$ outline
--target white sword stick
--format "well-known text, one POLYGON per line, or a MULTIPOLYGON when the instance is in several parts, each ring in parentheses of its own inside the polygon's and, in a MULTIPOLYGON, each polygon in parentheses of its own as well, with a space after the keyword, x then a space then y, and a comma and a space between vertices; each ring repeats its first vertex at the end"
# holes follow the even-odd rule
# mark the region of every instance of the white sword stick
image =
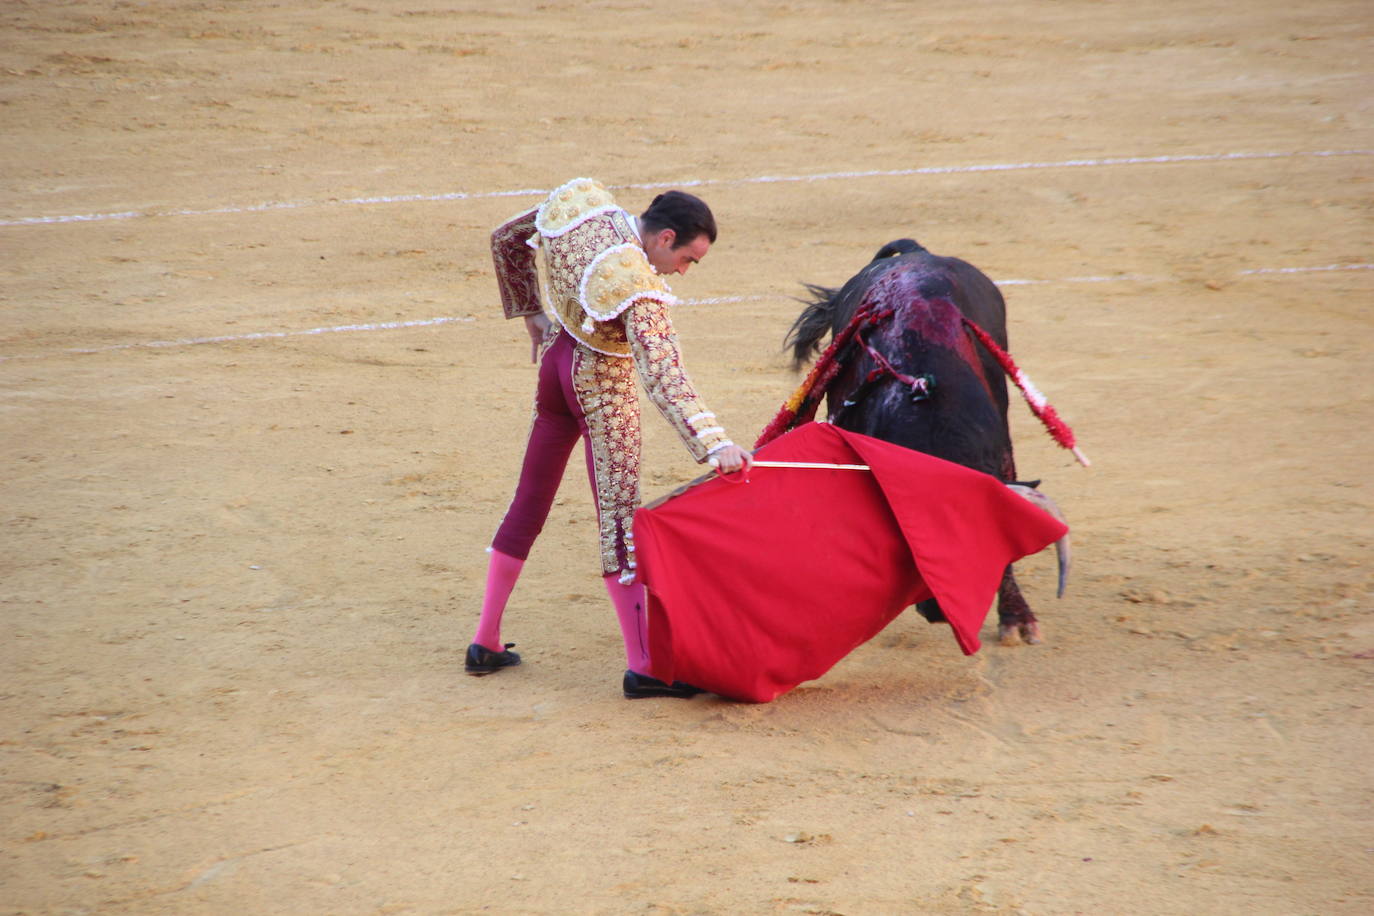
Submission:
POLYGON ((765 461, 754 461, 752 466, 759 467, 816 469, 832 469, 870 471, 869 465, 854 464, 811 463, 807 462, 765 461))
MULTIPOLYGON (((871 471, 870 466, 858 464, 843 464, 769 461, 753 461, 751 467, 766 467, 812 469, 829 469, 871 471)), ((695 487, 713 478, 715 474, 706 474, 647 504, 645 508, 655 508, 695 487)), ((710 457, 707 463, 718 471, 720 463, 716 457, 710 457)))
MULTIPOLYGON (((842 464, 774 461, 753 461, 751 467, 760 467, 823 469, 861 470, 865 471, 870 470, 870 466, 859 464, 842 464)), ((716 458, 709 461, 714 467, 717 463, 716 458)))

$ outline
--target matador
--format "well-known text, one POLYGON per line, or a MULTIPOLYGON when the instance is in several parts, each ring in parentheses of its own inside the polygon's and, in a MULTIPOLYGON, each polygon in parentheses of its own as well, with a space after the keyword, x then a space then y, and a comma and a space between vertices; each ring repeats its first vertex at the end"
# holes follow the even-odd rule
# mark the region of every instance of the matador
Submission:
POLYGON ((520 656, 499 638, 502 614, 523 565, 546 520, 573 447, 581 438, 597 512, 602 576, 620 622, 628 666, 622 683, 626 697, 688 696, 698 691, 686 684, 667 684, 650 677, 643 588, 637 581, 632 519, 639 502, 641 435, 637 375, 650 399, 699 463, 710 459, 726 472, 748 465, 748 454, 734 444, 700 397, 685 370, 668 309, 676 302, 662 274, 684 272, 704 255, 717 236, 714 218, 703 200, 676 190, 659 195, 638 220, 618 205, 608 189, 592 179, 578 178, 554 190, 540 205, 513 217, 491 233, 492 254, 505 318, 523 318, 538 345, 538 381, 531 427, 515 496, 492 542, 482 613, 465 661, 468 674, 483 675, 520 663, 520 656))

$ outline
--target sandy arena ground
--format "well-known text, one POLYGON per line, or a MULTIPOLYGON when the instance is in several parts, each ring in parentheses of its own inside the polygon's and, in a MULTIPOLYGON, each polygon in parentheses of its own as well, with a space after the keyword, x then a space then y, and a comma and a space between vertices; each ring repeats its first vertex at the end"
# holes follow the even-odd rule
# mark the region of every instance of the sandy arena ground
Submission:
MULTIPOLYGON (((1142 914, 1363 914, 1374 912, 1374 645, 1371 500, 1374 186, 1374 10, 1363 0, 840 2, 463 2, 368 0, 9 0, 0 7, 0 467, 0 727, 0 914, 1142 914), (723 233, 705 264, 676 281, 679 332, 695 382, 736 438, 749 443, 797 382, 779 350, 805 281, 838 285, 895 236, 973 261, 1005 287, 1014 354, 1075 429, 1095 467, 1081 470, 1014 404, 1020 467, 1061 501, 1075 529, 1076 576, 1057 602, 1049 553, 1021 564, 1048 643, 960 655, 948 632, 909 613, 826 675, 771 704, 622 700, 620 637, 598 580, 586 478, 575 468, 505 620, 528 663, 486 680, 462 675, 490 539, 512 491, 533 382, 522 328, 500 318, 486 240, 491 227, 575 175, 600 176, 638 211, 660 185, 690 185, 714 205, 723 233)), ((654 497, 699 473, 664 422, 648 415, 645 492, 654 497)))

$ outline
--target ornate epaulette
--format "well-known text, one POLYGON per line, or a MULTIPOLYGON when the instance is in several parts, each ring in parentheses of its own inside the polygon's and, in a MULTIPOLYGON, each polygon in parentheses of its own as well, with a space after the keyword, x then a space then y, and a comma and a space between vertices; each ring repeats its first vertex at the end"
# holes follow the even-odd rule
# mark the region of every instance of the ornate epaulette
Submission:
POLYGON ((602 213, 620 209, 609 191, 597 181, 587 178, 577 178, 555 189, 538 209, 534 225, 545 238, 556 238, 574 229, 586 220, 602 213))
POLYGON ((625 243, 607 249, 596 257, 582 278, 579 298, 583 309, 592 320, 607 321, 618 316, 638 298, 652 298, 669 305, 676 301, 666 283, 653 269, 643 249, 635 243, 625 243))

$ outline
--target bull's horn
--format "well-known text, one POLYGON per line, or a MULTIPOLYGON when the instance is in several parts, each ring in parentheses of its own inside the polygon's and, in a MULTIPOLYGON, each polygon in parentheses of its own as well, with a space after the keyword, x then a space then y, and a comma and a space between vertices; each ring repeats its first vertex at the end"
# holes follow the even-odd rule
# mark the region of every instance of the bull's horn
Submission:
MULTIPOLYGON (((1021 484, 1007 484, 1008 488, 1051 515, 1062 523, 1068 524, 1063 513, 1052 499, 1037 489, 1021 484)), ((1067 533, 1055 542, 1058 565, 1058 584, 1057 597, 1062 598, 1065 591, 1072 560, 1069 534, 1067 533)))

